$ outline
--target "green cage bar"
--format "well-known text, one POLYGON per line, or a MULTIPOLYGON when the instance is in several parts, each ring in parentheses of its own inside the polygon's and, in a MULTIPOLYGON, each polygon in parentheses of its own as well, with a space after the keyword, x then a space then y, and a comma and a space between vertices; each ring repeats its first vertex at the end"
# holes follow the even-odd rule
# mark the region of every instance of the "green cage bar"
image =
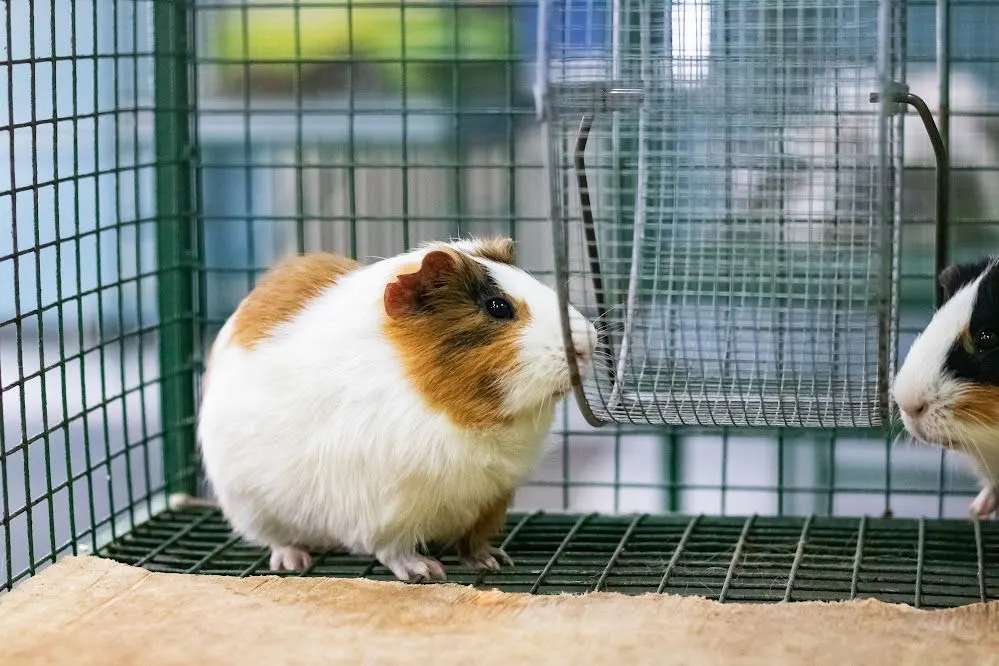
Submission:
POLYGON ((196 493, 195 418, 197 307, 195 278, 198 258, 197 250, 195 200, 193 196, 195 146, 192 140, 193 108, 190 96, 191 48, 190 39, 194 4, 189 0, 174 0, 154 3, 155 78, 155 132, 158 271, 159 288, 160 354, 162 390, 161 399, 163 424, 165 469, 168 493, 196 493))

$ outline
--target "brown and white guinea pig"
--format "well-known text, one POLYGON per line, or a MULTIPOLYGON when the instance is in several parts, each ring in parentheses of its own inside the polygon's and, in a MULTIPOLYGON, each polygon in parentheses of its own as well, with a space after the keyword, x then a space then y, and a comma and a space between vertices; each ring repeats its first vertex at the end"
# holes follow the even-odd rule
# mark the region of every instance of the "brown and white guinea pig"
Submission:
MULTIPOLYGON (((366 266, 333 254, 315 254, 291 259, 268 272, 227 321, 213 344, 206 372, 198 433, 205 469, 224 514, 239 535, 271 549, 270 569, 301 569, 310 566, 309 551, 336 547, 375 557, 400 579, 446 577, 440 562, 417 551, 431 542, 455 545, 464 565, 495 570, 509 557, 489 542, 502 526, 514 490, 527 479, 544 449, 557 401, 572 389, 556 293, 516 266, 512 241, 503 238, 436 243, 366 266)), ((588 370, 597 331, 576 309, 570 308, 572 338, 581 372, 588 370)))
POLYGON ((962 452, 973 461, 982 483, 982 490, 969 509, 974 516, 987 516, 999 509, 999 257, 991 257, 974 264, 950 266, 938 276, 946 299, 923 332, 916 338, 895 378, 892 391, 907 432, 919 440, 962 452))

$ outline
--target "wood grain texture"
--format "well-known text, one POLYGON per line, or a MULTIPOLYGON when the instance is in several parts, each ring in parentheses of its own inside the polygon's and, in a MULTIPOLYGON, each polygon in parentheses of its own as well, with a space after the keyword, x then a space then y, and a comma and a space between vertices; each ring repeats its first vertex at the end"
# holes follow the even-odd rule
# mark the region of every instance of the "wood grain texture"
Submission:
POLYGON ((455 585, 408 585, 394 582, 265 576, 245 578, 155 573, 94 557, 67 557, 0 599, 0 663, 9 666, 36 664, 179 666, 307 664, 475 664, 482 666, 590 664, 719 665, 741 664, 841 666, 848 664, 952 664, 999 664, 999 603, 977 604, 949 610, 925 611, 871 600, 833 603, 723 604, 692 597, 598 593, 586 595, 535 596, 478 590, 455 585))

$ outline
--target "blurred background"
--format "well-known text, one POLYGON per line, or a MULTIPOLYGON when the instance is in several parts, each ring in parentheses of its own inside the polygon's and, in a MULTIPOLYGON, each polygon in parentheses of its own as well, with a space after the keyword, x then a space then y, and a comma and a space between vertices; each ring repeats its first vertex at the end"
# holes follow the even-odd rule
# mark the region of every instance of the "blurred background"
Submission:
MULTIPOLYGON (((552 284, 553 257, 542 133, 532 95, 538 14, 535 0, 370 1, 174 0, 197 16, 186 53, 177 54, 192 83, 183 112, 193 119, 189 158, 195 165, 196 255, 183 258, 197 268, 198 356, 261 271, 286 254, 319 249, 345 252, 364 260, 389 256, 425 240, 503 231, 516 237, 523 267, 552 284)), ((113 532, 162 506, 164 433, 160 415, 156 144, 173 140, 154 132, 153 0, 8 0, 0 15, 0 195, 0 423, 4 535, 14 546, 2 565, 16 573, 74 536, 113 532)), ((570 400, 557 418, 553 451, 517 498, 517 509, 848 515, 963 516, 976 485, 961 459, 872 432, 724 431, 586 426, 570 400)), ((951 1, 952 258, 967 259, 990 251, 999 239, 999 4, 991 0, 951 1)), ((905 123, 900 354, 932 314, 933 165, 929 142, 918 123, 905 123)), ((671 0, 672 54, 692 86, 711 87, 726 7, 767 5, 778 23, 801 9, 802 0, 671 0)), ((906 60, 910 87, 937 108, 934 1, 909 0, 906 12, 906 60)), ((815 207, 830 205, 829 193, 791 189, 777 195, 745 173, 747 202, 783 197, 815 207)), ((799 37, 777 23, 759 37, 761 55, 799 37)), ((606 21, 610 0, 578 0, 580 21, 606 21)), ((606 44, 597 41, 576 46, 606 58, 606 44)), ((587 24, 574 33, 585 39, 601 32, 587 24)))

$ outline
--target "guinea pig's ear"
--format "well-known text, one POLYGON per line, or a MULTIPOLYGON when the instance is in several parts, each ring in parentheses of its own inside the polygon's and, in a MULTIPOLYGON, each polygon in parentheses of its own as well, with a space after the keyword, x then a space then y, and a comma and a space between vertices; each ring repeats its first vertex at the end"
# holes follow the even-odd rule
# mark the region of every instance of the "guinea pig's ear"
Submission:
POLYGON ((959 278, 960 267, 956 265, 950 265, 941 272, 938 277, 938 283, 942 288, 944 301, 948 301, 957 289, 957 285, 959 278))
POLYGON ((509 237, 499 236, 484 240, 481 244, 479 254, 482 258, 510 265, 516 265, 517 261, 516 247, 515 242, 509 237))
POLYGON ((440 250, 429 251, 424 257, 420 267, 416 272, 397 275, 395 280, 386 286, 383 297, 386 313, 393 319, 412 313, 418 309, 421 302, 430 291, 443 285, 457 269, 456 259, 450 253, 440 250))
POLYGON ((950 265, 941 272, 938 277, 938 281, 942 288, 943 292, 944 302, 950 299, 959 289, 975 280, 989 265, 989 261, 984 261, 976 264, 950 265))

